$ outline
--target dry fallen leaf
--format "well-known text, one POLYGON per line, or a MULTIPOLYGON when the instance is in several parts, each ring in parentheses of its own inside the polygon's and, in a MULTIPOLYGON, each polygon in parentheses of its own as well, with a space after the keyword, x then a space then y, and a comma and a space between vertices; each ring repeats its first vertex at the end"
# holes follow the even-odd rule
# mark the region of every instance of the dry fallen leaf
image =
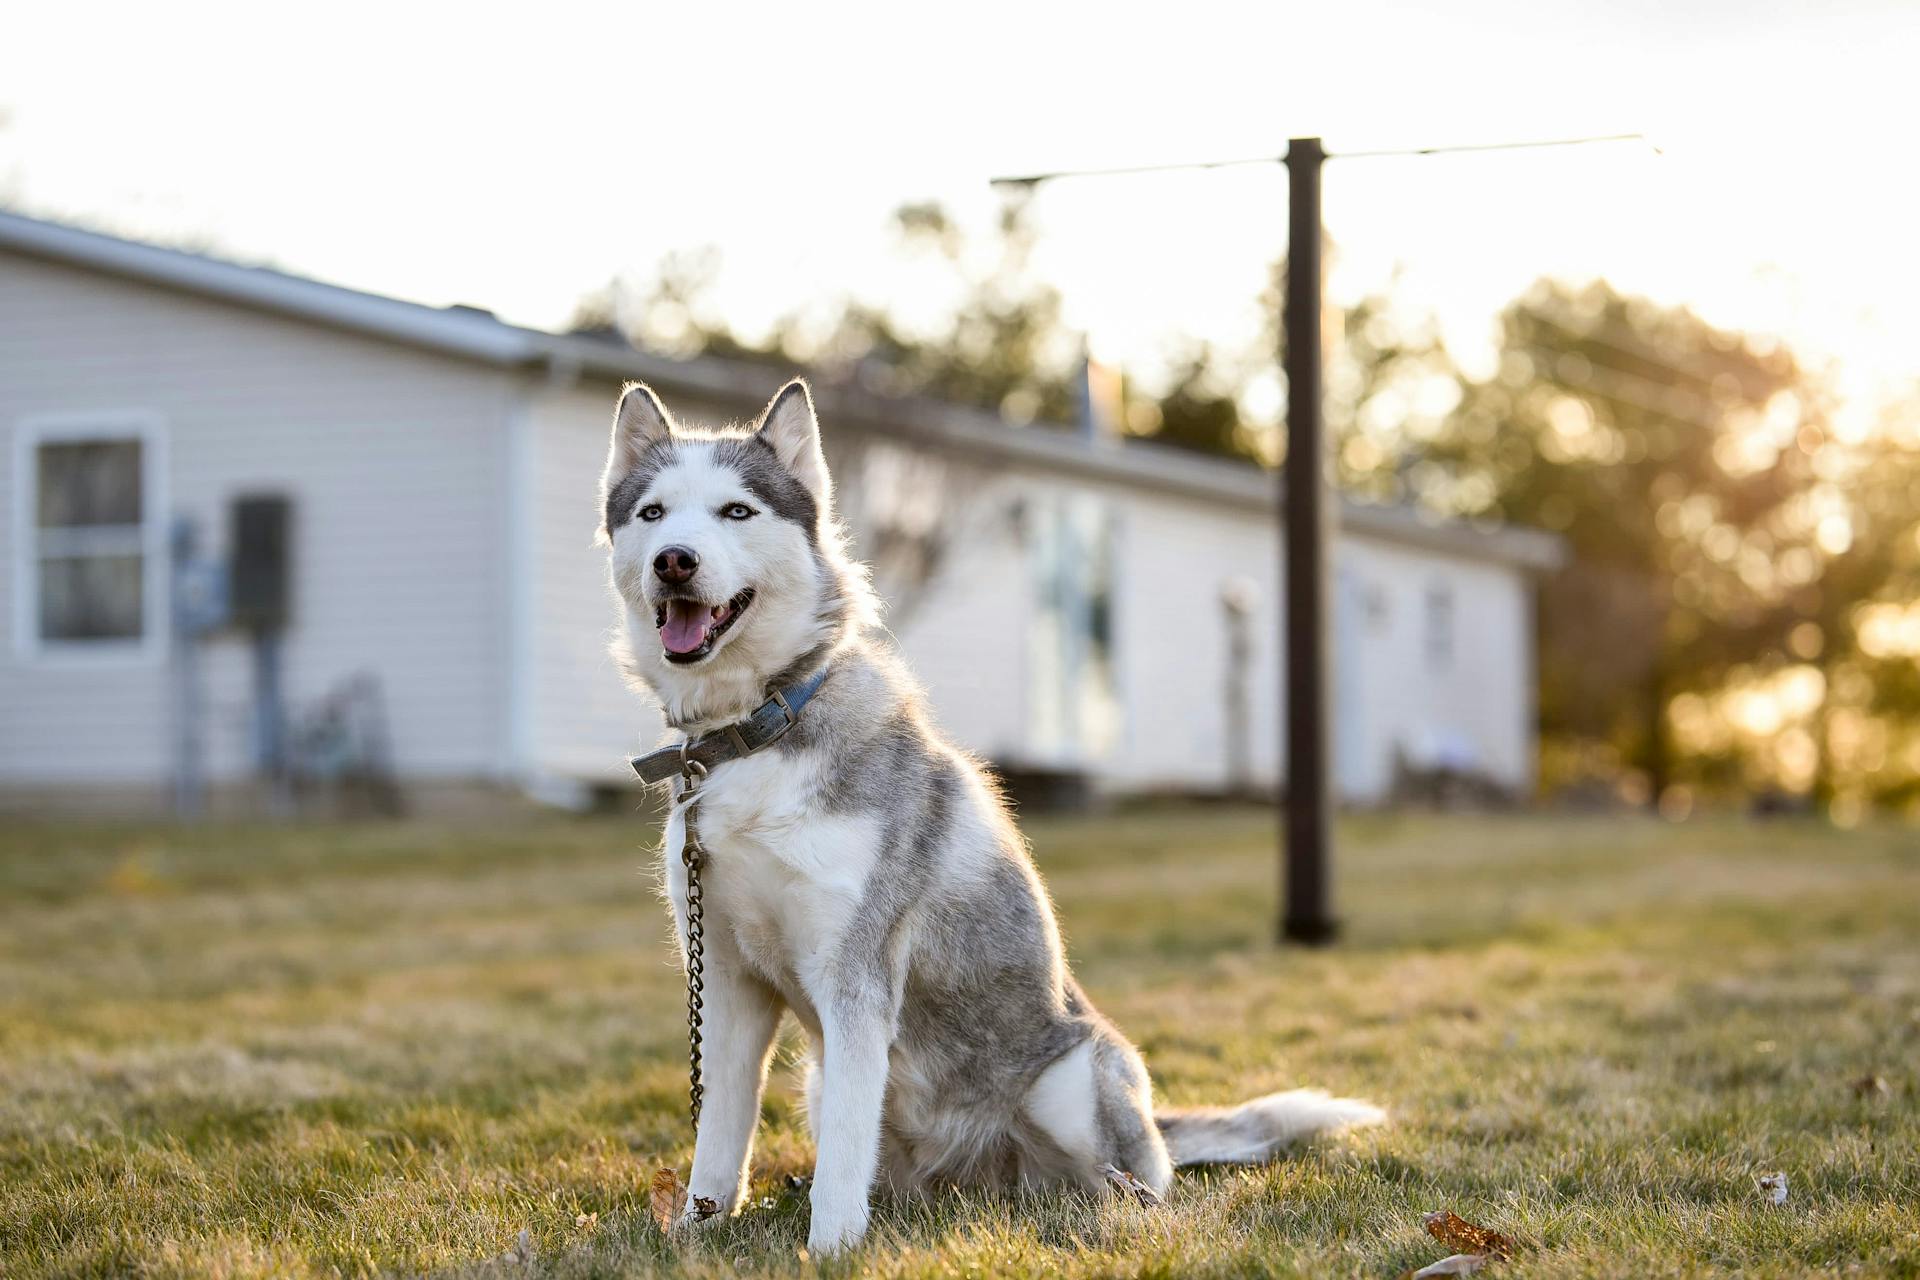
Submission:
POLYGON ((1153 1208, 1161 1204, 1161 1197, 1130 1172, 1121 1170, 1111 1164, 1101 1164, 1098 1171, 1123 1195, 1131 1195, 1144 1207, 1153 1208))
POLYGON ((1885 1078, 1877 1074, 1867 1074, 1855 1080, 1852 1084, 1853 1092, 1864 1098, 1883 1098, 1890 1095, 1891 1087, 1885 1078))
POLYGON ((1478 1253, 1456 1253, 1415 1271, 1407 1273, 1406 1280, 1430 1280, 1435 1277, 1470 1275, 1481 1269, 1489 1260, 1489 1255, 1478 1253))
POLYGON ((1496 1231, 1472 1223, 1448 1211, 1437 1211, 1426 1215, 1423 1221, 1427 1232, 1442 1244, 1466 1254, 1482 1254, 1501 1261, 1512 1259, 1516 1246, 1512 1238, 1496 1231))
POLYGON ((1777 1206, 1785 1204, 1788 1198, 1787 1176, 1782 1172, 1772 1172, 1760 1175, 1757 1179, 1758 1188, 1771 1204, 1777 1206))
POLYGON ((651 1181, 649 1197, 652 1216, 663 1233, 670 1233, 685 1208, 687 1195, 676 1171, 670 1168, 662 1168, 655 1173, 651 1181))

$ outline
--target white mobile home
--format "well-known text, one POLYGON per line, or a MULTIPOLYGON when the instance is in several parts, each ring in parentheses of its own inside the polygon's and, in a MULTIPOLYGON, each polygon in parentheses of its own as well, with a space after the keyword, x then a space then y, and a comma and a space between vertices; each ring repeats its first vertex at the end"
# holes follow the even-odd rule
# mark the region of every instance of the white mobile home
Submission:
MULTIPOLYGON (((406 784, 482 782, 549 789, 621 781, 624 755, 658 737, 658 719, 623 687, 605 650, 613 614, 594 534, 594 492, 618 383, 642 377, 685 417, 739 420, 761 406, 781 372, 715 360, 665 361, 601 338, 516 328, 472 308, 431 308, 0 213, 0 794, 15 803, 112 792, 159 797, 188 749, 214 783, 245 780, 254 768, 252 654, 239 637, 218 631, 193 644, 204 692, 201 730, 183 737, 177 683, 181 657, 170 541, 181 521, 196 528, 209 555, 226 557, 235 499, 276 494, 290 506, 290 597, 276 664, 293 719, 348 681, 370 676, 381 692, 393 771, 406 784)), ((895 609, 890 622, 955 736, 1005 767, 1081 777, 1110 792, 1271 784, 1280 776, 1276 487, 1259 469, 1158 448, 1006 423, 982 413, 827 384, 816 388, 846 514, 895 609)), ((1444 762, 1522 791, 1534 758, 1532 577, 1558 559, 1558 542, 1536 532, 1428 524, 1401 510, 1343 506, 1336 549, 1336 785, 1350 801, 1383 798, 1399 760, 1444 762)))

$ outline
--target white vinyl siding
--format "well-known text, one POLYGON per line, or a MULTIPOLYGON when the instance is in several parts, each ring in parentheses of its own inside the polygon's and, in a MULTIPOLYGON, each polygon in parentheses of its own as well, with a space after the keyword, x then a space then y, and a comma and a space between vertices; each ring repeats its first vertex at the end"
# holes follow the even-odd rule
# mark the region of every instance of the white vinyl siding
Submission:
MULTIPOLYGON (((608 581, 605 549, 594 542, 600 518, 595 495, 607 455, 617 387, 592 380, 571 389, 545 391, 535 399, 530 413, 533 463, 531 575, 536 627, 532 645, 530 770, 536 779, 558 777, 605 784, 627 784, 633 780, 625 758, 656 745, 665 730, 659 714, 644 696, 627 689, 609 648, 619 613, 608 581)), ((674 403, 674 412, 694 418, 683 403, 674 403)))
POLYGON ((1365 741, 1354 754, 1355 772, 1340 780, 1342 795, 1361 800, 1383 799, 1391 786, 1396 755, 1419 767, 1451 766, 1483 774, 1521 792, 1533 783, 1535 727, 1531 581, 1524 573, 1504 566, 1370 539, 1347 538, 1338 552, 1342 572, 1366 601, 1351 651, 1342 645, 1335 662, 1352 664, 1357 678, 1342 685, 1350 702, 1336 708, 1336 734, 1357 729, 1365 741))
MULTIPOLYGON (((297 716, 350 677, 371 674, 382 688, 398 771, 410 778, 496 777, 510 756, 507 712, 509 587, 503 489, 505 424, 520 383, 503 371, 398 345, 31 259, 0 254, 0 431, 53 414, 74 415, 93 405, 141 406, 166 423, 164 455, 143 513, 164 530, 176 514, 194 520, 206 553, 225 556, 231 500, 247 492, 284 492, 294 501, 293 623, 283 649, 289 711, 297 716)), ((0 782, 161 784, 169 774, 172 728, 169 663, 83 663, 25 658, 9 643, 0 649, 0 782)), ((223 633, 206 646, 208 772, 215 781, 244 776, 250 767, 251 665, 245 640, 223 633)), ((14 637, 24 625, 18 544, 0 556, 0 636, 14 637)), ((0 452, 0 500, 13 508, 31 484, 10 441, 0 452)))
MULTIPOLYGON (((1273 517, 1189 499, 1036 474, 1011 477, 977 501, 1007 504, 1011 493, 1044 503, 1084 494, 1115 512, 1112 644, 1120 723, 1112 750, 1081 762, 1109 790, 1212 789, 1233 782, 1235 733, 1244 731, 1252 780, 1270 785, 1283 773, 1279 532, 1273 517), (1235 627, 1244 627, 1247 668, 1239 680, 1230 679, 1235 627), (1229 620, 1227 596, 1247 611, 1243 624, 1229 620)), ((1333 546, 1341 587, 1333 689, 1335 790, 1343 801, 1366 804, 1387 798, 1396 753, 1466 759, 1501 784, 1523 791, 1533 784, 1532 582, 1522 569, 1342 531, 1333 546)), ((1003 541, 964 548, 899 634, 907 658, 928 687, 937 719, 972 749, 1016 765, 1052 767, 1062 760, 1032 724, 1033 684, 1042 676, 1026 646, 1034 609, 1003 568, 1020 549, 1003 541)))

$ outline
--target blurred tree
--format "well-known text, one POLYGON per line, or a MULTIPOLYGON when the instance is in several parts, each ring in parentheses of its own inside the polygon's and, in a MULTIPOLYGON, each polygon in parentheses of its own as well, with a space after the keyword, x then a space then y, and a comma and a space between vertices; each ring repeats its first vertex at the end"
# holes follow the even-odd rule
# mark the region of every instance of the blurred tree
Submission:
POLYGON ((703 354, 738 359, 771 359, 778 356, 777 345, 746 342, 734 335, 715 296, 722 261, 718 249, 710 247, 672 252, 661 261, 649 286, 637 290, 623 281, 613 281, 576 303, 571 330, 626 340, 643 349, 681 359, 703 354))
POLYGON ((699 353, 812 365, 822 378, 851 378, 880 393, 922 395, 988 409, 1017 422, 1071 423, 1078 417, 1081 341, 1062 322, 1060 294, 1032 273, 1030 259, 1036 236, 1024 196, 1006 203, 992 237, 972 242, 942 207, 930 203, 904 204, 893 216, 898 258, 921 273, 918 286, 925 294, 954 300, 943 313, 915 324, 884 305, 849 296, 812 314, 785 315, 757 342, 736 335, 713 303, 720 260, 714 250, 668 256, 648 288, 638 292, 616 282, 580 303, 574 328, 617 330, 641 347, 683 357, 699 353))
MULTIPOLYGON (((1547 527, 1567 536, 1577 560, 1542 593, 1541 710, 1546 734, 1606 744, 1645 778, 1656 801, 1676 782, 1778 786, 1830 798, 1835 789, 1828 697, 1858 665, 1853 615, 1861 601, 1898 593, 1905 531, 1920 510, 1916 456, 1879 435, 1851 446, 1836 439, 1822 386, 1782 347, 1712 328, 1685 309, 1660 307, 1597 283, 1580 289, 1543 281, 1505 311, 1498 375, 1462 385, 1460 403, 1406 472, 1416 500, 1442 511, 1547 527), (1722 736, 1729 749, 1682 756, 1675 738, 1675 700, 1727 699, 1743 688, 1741 710, 1757 734, 1722 736)), ((1883 672, 1865 683, 1892 692, 1902 684, 1883 672)))
POLYGON ((1397 502, 1409 500, 1408 473, 1433 441, 1441 436, 1460 397, 1461 377, 1431 318, 1404 315, 1389 292, 1366 296, 1340 313, 1326 373, 1326 418, 1335 440, 1333 456, 1335 483, 1345 492, 1372 501, 1397 502))
MULTIPOLYGON (((1406 497, 1400 474, 1423 441, 1435 434, 1459 396, 1459 376, 1431 318, 1407 316, 1395 303, 1390 291, 1369 295, 1345 310, 1329 309, 1327 317, 1326 419, 1334 441, 1335 483, 1355 497, 1396 502, 1406 497)), ((1273 263, 1257 303, 1262 321, 1258 336, 1245 350, 1227 350, 1211 344, 1193 343, 1172 351, 1157 396, 1133 389, 1142 406, 1140 435, 1188 449, 1277 465, 1284 459, 1284 437, 1276 409, 1266 416, 1247 410, 1247 388, 1277 375, 1282 344, 1279 325, 1287 262, 1284 256, 1273 263)))
POLYGON ((1858 440, 1824 439, 1817 460, 1818 481, 1809 494, 1806 514, 1826 555, 1819 579, 1800 586, 1791 602, 1789 648, 1822 671, 1821 698, 1810 729, 1817 756, 1812 788, 1815 798, 1844 814, 1875 802, 1920 814, 1920 389, 1916 387, 1910 398, 1858 440))
POLYGON ((1159 396, 1146 397, 1134 392, 1149 408, 1127 415, 1147 428, 1139 432, 1161 443, 1200 453, 1255 458, 1260 456, 1255 432, 1243 419, 1235 390, 1245 375, 1237 366, 1244 361, 1227 356, 1209 344, 1198 343, 1174 355, 1166 389, 1159 396))
POLYGON ((905 205, 894 215, 904 254, 935 263, 949 278, 959 301, 947 320, 917 331, 907 329, 882 308, 849 304, 823 346, 829 363, 852 364, 881 390, 924 395, 998 411, 1015 422, 1073 422, 1079 414, 1078 378, 1083 344, 1062 322, 1060 293, 1031 272, 1031 256, 1036 237, 1025 196, 1010 197, 1002 210, 995 239, 987 245, 971 245, 946 211, 936 204, 905 205))

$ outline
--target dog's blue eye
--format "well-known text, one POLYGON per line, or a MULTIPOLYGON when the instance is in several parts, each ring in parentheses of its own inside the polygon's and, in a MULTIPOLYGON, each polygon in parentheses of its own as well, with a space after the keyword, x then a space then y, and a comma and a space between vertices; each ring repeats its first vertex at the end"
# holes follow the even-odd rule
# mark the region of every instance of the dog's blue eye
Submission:
POLYGON ((727 519, 738 520, 750 519, 756 513, 754 509, 743 503, 736 502, 722 508, 721 515, 727 519))
POLYGON ((663 517, 664 511, 659 503, 645 505, 639 512, 640 519, 649 522, 657 521, 663 517))

